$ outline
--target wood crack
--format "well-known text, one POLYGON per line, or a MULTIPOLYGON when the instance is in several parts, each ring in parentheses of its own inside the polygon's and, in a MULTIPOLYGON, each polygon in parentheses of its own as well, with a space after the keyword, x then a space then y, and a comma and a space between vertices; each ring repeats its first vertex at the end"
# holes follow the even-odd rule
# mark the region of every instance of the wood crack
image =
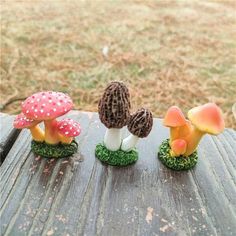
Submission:
POLYGON ((0 143, 0 165, 2 165, 2 163, 3 163, 5 159, 12 147, 20 133, 21 130, 13 129, 10 133, 7 139, 4 144, 0 143))

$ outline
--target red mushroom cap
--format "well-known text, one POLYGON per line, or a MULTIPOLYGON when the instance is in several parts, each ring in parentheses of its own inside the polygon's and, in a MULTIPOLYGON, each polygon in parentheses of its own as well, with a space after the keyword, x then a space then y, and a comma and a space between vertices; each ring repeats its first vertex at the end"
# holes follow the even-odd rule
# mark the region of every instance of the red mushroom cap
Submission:
POLYGON ((38 124, 39 122, 40 121, 36 121, 28 118, 22 113, 21 113, 15 117, 13 124, 14 128, 18 129, 29 128, 38 124))
POLYGON ((63 135, 67 137, 74 137, 78 136, 81 132, 81 128, 79 123, 71 119, 67 118, 65 119, 64 119, 58 122, 58 132, 63 135))
POLYGON ((212 103, 207 103, 207 104, 200 106, 192 108, 188 113, 188 117, 189 119, 195 127, 203 132, 215 135, 221 133, 224 129, 225 126, 223 117, 222 112, 218 106, 216 104, 212 103))
POLYGON ((185 125, 186 121, 184 115, 179 107, 175 106, 171 106, 168 110, 165 116, 164 121, 164 125, 168 127, 177 127, 185 125))
POLYGON ((73 102, 69 96, 61 92, 45 91, 47 92, 39 92, 34 94, 26 99, 22 104, 22 111, 25 115, 28 118, 36 120, 47 120, 54 119, 60 116, 61 116, 71 110, 73 106, 73 102))

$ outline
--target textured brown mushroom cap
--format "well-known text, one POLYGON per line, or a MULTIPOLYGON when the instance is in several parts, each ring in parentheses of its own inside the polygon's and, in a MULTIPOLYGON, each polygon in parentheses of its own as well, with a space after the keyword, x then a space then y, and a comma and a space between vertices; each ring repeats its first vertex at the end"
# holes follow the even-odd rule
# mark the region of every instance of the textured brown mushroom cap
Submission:
POLYGON ((129 119, 130 115, 130 95, 127 87, 122 82, 114 81, 109 84, 105 90, 103 95, 100 101, 99 102, 98 109, 99 117, 102 123, 108 128, 121 128, 126 125, 129 119))
POLYGON ((128 130, 134 135, 138 136, 139 138, 143 138, 148 136, 152 128, 153 124, 153 119, 151 111, 150 111, 147 109, 141 108, 132 115, 131 115, 130 119, 128 123, 128 130))

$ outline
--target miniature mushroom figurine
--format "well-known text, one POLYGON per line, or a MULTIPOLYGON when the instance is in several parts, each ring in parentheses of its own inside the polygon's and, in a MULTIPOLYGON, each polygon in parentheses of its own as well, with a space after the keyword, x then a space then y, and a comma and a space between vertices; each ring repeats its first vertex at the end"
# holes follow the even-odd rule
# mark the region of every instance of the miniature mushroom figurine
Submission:
POLYGON ((131 134, 128 137, 123 140, 121 148, 124 151, 129 151, 133 149, 137 143, 140 137, 141 138, 147 137, 151 130, 153 125, 153 120, 152 113, 147 109, 142 108, 137 111, 131 116, 127 126, 131 134))
POLYGON ((107 128, 107 130, 104 139, 104 143, 107 149, 114 151, 118 150, 120 148, 122 139, 121 138, 121 128, 126 125, 129 119, 130 115, 130 97, 129 92, 126 86, 122 82, 114 81, 109 84, 106 89, 99 103, 98 107, 99 117, 101 121, 107 128))
POLYGON ((32 135, 33 140, 37 141, 38 142, 43 142, 45 137, 44 133, 38 125, 39 122, 40 124, 40 121, 36 121, 28 118, 22 113, 20 113, 20 114, 16 116, 13 124, 14 128, 19 129, 28 128, 30 131, 32 135))
POLYGON ((67 118, 58 122, 58 131, 60 135, 60 140, 62 143, 69 144, 73 141, 74 137, 78 136, 81 132, 81 128, 79 123, 69 118, 67 118))
POLYGON ((63 93, 59 92, 48 91, 46 92, 39 92, 34 94, 26 99, 22 104, 22 111, 27 118, 39 121, 44 121, 45 129, 45 142, 49 144, 55 144, 59 143, 59 136, 57 130, 57 123, 56 118, 63 115, 72 109, 73 105, 71 98, 67 95, 63 93))
POLYGON ((170 144, 174 139, 178 138, 179 128, 180 127, 185 125, 186 124, 186 120, 183 113, 182 112, 180 108, 176 106, 173 106, 169 108, 166 114, 163 122, 165 126, 169 127, 170 129, 170 144))
POLYGON ((186 138, 187 144, 187 148, 185 153, 183 154, 186 156, 191 155, 195 150, 202 136, 207 133, 209 134, 216 135, 222 132, 223 131, 225 126, 223 117, 222 112, 218 106, 216 104, 212 103, 207 103, 207 104, 193 108, 188 112, 188 117, 194 127, 190 135, 186 138))

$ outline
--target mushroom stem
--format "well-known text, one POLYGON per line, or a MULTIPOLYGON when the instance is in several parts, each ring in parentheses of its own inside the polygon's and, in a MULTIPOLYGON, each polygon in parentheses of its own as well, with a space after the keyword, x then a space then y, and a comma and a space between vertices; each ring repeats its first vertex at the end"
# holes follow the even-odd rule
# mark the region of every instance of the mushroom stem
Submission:
POLYGON ((174 140, 178 138, 179 132, 179 127, 170 127, 170 143, 174 140))
POLYGON ((139 137, 135 135, 131 134, 126 138, 124 139, 122 143, 121 148, 124 151, 129 151, 133 149, 137 143, 139 139, 139 137))
POLYGON ((43 130, 37 125, 34 126, 29 128, 29 129, 31 132, 31 133, 33 140, 37 141, 38 142, 43 142, 45 138, 45 134, 43 130))
POLYGON ((73 138, 71 137, 67 137, 59 134, 59 139, 62 143, 66 144, 70 144, 73 140, 73 138))
POLYGON ((54 118, 53 120, 46 120, 44 121, 45 129, 45 142, 49 144, 55 144, 59 143, 59 138, 57 130, 57 122, 54 118))
POLYGON ((109 128, 111 129, 107 129, 106 132, 104 139, 104 143, 107 148, 112 151, 116 151, 120 148, 121 144, 121 129, 113 128, 109 128))
POLYGON ((206 132, 203 132, 198 129, 194 126, 190 135, 186 138, 187 144, 187 148, 185 153, 183 154, 186 156, 188 156, 192 154, 196 149, 202 137, 205 133, 206 132))

